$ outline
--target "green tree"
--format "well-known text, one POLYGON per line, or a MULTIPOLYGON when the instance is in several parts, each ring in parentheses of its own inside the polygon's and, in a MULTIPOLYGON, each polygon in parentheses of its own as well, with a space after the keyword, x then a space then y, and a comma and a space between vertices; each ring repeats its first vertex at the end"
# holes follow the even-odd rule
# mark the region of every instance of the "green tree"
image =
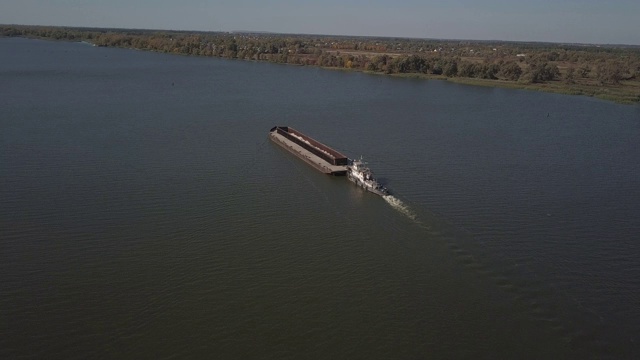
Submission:
POLYGON ((500 65, 500 70, 498 73, 499 76, 504 78, 508 80, 517 81, 522 74, 522 70, 520 66, 516 62, 512 61, 507 62, 500 65))
POLYGON ((622 77, 622 73, 621 68, 619 63, 615 61, 609 61, 599 64, 596 68, 596 74, 598 79, 601 84, 609 84, 616 85, 620 84, 622 77))
POLYGON ((575 84, 575 69, 573 66, 568 68, 566 73, 564 77, 564 82, 568 84, 575 84))
POLYGON ((578 68, 578 73, 581 78, 588 78, 591 71, 591 68, 588 64, 584 64, 578 68))

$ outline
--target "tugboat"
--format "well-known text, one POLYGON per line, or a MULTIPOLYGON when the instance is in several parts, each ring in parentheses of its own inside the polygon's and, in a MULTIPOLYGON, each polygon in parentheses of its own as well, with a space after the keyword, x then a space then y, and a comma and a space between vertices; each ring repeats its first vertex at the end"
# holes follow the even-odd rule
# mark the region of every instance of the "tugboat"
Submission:
POLYGON ((373 174, 361 157, 361 160, 350 160, 350 164, 348 166, 348 170, 347 174, 349 179, 357 185, 368 191, 378 195, 383 196, 389 195, 389 191, 385 187, 378 183, 373 174))

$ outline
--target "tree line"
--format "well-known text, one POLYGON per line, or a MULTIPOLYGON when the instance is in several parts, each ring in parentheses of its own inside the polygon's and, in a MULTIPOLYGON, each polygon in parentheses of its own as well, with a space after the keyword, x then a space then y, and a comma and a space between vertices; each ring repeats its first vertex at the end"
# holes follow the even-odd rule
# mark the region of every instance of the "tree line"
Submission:
POLYGON ((610 86, 633 85, 637 90, 640 79, 640 46, 590 46, 574 44, 527 43, 492 41, 467 41, 309 35, 169 31, 23 26, 0 26, 0 36, 18 36, 89 42, 97 46, 119 47, 196 56, 205 56, 348 69, 387 74, 416 74, 433 77, 460 78, 470 78, 527 84, 561 83, 568 87, 575 86, 610 86))

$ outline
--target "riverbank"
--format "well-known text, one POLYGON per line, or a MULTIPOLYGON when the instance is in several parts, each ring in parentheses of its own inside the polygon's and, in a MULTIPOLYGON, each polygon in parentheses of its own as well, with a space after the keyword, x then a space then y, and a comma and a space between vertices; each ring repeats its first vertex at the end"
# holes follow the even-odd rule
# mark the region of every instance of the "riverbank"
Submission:
MULTIPOLYGON (((449 77, 441 75, 419 74, 414 73, 398 74, 386 74, 378 72, 366 71, 361 71, 364 73, 374 75, 399 77, 404 78, 414 78, 428 80, 439 80, 448 81, 460 84, 489 87, 494 87, 555 93, 559 94, 584 96, 593 97, 622 104, 632 105, 640 103, 640 84, 635 83, 628 81, 617 86, 596 86, 580 85, 574 84, 570 86, 559 81, 543 83, 528 83, 508 81, 497 79, 493 80, 487 79, 469 78, 449 77)), ((354 71, 351 69, 333 68, 329 67, 323 67, 324 69, 342 71, 354 71)))
POLYGON ((468 79, 460 78, 447 79, 447 80, 458 83, 473 85, 539 91, 570 95, 577 95, 593 97, 622 104, 638 104, 640 101, 640 86, 629 84, 621 84, 617 86, 590 86, 580 85, 568 86, 560 82, 552 82, 540 84, 528 84, 507 82, 498 80, 468 79))
POLYGON ((640 104, 640 46, 596 46, 592 45, 438 40, 275 34, 192 32, 145 30, 68 28, 11 25, 0 27, 0 35, 86 42, 95 46, 116 47, 185 55, 215 57, 321 67, 329 69, 425 79, 440 79, 463 84, 531 90, 594 97, 625 104, 640 104))

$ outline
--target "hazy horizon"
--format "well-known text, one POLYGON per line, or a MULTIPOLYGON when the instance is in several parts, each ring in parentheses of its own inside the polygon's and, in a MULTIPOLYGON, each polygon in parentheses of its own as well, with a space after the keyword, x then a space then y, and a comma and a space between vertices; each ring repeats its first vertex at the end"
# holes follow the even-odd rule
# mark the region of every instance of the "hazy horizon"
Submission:
POLYGON ((318 4, 306 1, 276 0, 267 3, 254 0, 219 1, 185 0, 179 3, 166 0, 47 0, 26 0, 19 2, 1 0, 0 24, 14 24, 54 26, 193 31, 254 32, 347 36, 392 37, 430 39, 605 44, 640 45, 640 23, 636 20, 640 11, 640 1, 614 0, 604 4, 595 0, 568 0, 561 3, 545 0, 534 2, 495 0, 474 1, 468 0, 434 1, 399 0, 393 3, 376 0, 367 1, 353 0, 347 3, 330 0, 318 4))

